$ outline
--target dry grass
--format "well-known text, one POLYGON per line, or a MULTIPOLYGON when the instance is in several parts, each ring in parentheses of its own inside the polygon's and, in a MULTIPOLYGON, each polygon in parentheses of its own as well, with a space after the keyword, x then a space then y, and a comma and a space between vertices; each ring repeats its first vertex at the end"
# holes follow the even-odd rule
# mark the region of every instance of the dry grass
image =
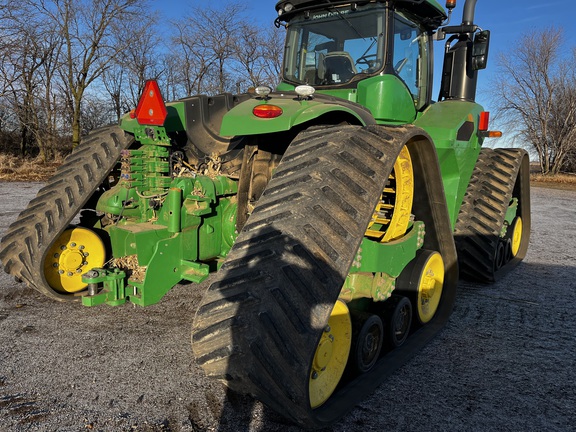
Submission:
POLYGON ((545 175, 534 173, 532 173, 530 177, 532 186, 550 188, 557 189, 572 190, 576 190, 576 174, 560 174, 552 176, 550 175, 545 175))
POLYGON ((42 182, 48 180, 62 163, 64 158, 62 156, 58 156, 51 161, 46 163, 37 158, 23 158, 5 154, 0 154, 0 181, 8 182, 21 181, 35 181, 42 182))
POLYGON ((576 174, 559 174, 554 176, 538 174, 531 174, 531 181, 542 183, 552 183, 571 184, 576 185, 576 174))
MULTIPOLYGON (((32 181, 43 182, 48 180, 62 163, 64 159, 64 156, 58 156, 53 160, 47 163, 42 162, 39 158, 22 158, 0 153, 0 181, 8 182, 19 181, 32 181)), ((535 186, 552 187, 558 187, 568 189, 576 189, 576 174, 561 174, 554 176, 543 175, 533 172, 531 174, 531 181, 535 186)))

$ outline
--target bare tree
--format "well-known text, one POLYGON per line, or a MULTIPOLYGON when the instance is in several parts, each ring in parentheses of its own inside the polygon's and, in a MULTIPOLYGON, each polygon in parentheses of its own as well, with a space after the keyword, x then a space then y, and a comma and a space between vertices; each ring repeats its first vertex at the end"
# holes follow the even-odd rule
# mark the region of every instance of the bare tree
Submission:
POLYGON ((191 14, 174 23, 175 34, 172 39, 172 55, 170 59, 172 77, 183 89, 186 95, 201 93, 218 93, 236 91, 261 84, 267 84, 273 86, 277 84, 281 66, 283 30, 274 29, 272 23, 266 26, 254 23, 245 12, 244 4, 237 2, 230 2, 219 8, 209 7, 193 8, 191 14))
POLYGON ((172 39, 173 45, 172 51, 167 60, 171 74, 174 87, 181 87, 183 92, 182 96, 188 96, 205 92, 205 78, 208 74, 213 66, 214 62, 214 57, 211 52, 203 47, 201 41, 201 37, 193 27, 186 21, 178 21, 174 23, 174 28, 176 32, 172 39))
POLYGON ((234 90, 238 77, 233 64, 236 60, 237 41, 241 39, 244 7, 242 3, 227 3, 221 9, 210 6, 193 8, 191 13, 183 19, 175 22, 176 34, 173 41, 178 50, 174 52, 176 60, 180 54, 182 61, 181 78, 188 94, 203 93, 215 94, 234 90))
POLYGON ((262 44, 262 51, 263 61, 262 66, 264 70, 261 83, 275 87, 279 84, 281 75, 284 50, 285 27, 276 28, 271 26, 265 31, 265 36, 261 42, 262 44))
POLYGON ((39 12, 45 19, 58 24, 64 47, 64 59, 61 70, 61 76, 66 88, 72 135, 72 145, 76 147, 80 143, 81 127, 82 101, 87 88, 96 80, 101 77, 103 73, 110 65, 115 56, 126 48, 130 41, 118 38, 114 31, 117 24, 123 20, 133 20, 142 14, 143 2, 136 0, 36 0, 36 4, 39 12))
POLYGON ((234 52, 234 60, 239 63, 239 67, 235 68, 239 79, 254 87, 263 84, 269 85, 273 87, 278 84, 281 66, 282 50, 281 30, 271 27, 264 29, 249 22, 241 22, 239 36, 235 41, 233 46, 234 52))
POLYGON ((171 40, 167 40, 161 29, 154 29, 157 18, 146 13, 145 0, 0 0, 0 132, 6 130, 11 142, 19 135, 21 153, 38 150, 44 159, 50 158, 55 150, 77 145, 83 134, 107 121, 114 120, 136 105, 146 80, 152 78, 159 80, 165 95, 172 99, 200 93, 211 94, 242 90, 261 84, 276 85, 280 71, 283 29, 275 30, 270 22, 267 26, 250 22, 243 3, 233 0, 221 7, 211 6, 191 9, 191 14, 173 23, 171 40))
POLYGON ((513 46, 511 50, 499 58, 499 72, 494 92, 495 103, 506 122, 538 155, 541 170, 543 174, 557 174, 565 164, 567 158, 576 149, 576 76, 573 66, 576 62, 574 51, 568 57, 563 50, 562 30, 551 28, 538 32, 531 32, 526 34, 513 46))
POLYGON ((122 50, 112 59, 113 63, 103 73, 102 80, 111 98, 115 112, 118 118, 125 112, 136 106, 147 79, 159 79, 163 73, 164 67, 162 63, 163 55, 161 51, 167 43, 159 36, 162 32, 160 28, 154 29, 155 23, 150 17, 140 16, 138 20, 122 20, 115 24, 115 33, 120 40, 130 40, 131 43, 122 50))
POLYGON ((55 118, 54 99, 52 93, 52 79, 58 66, 59 48, 62 42, 52 26, 31 14, 30 3, 22 2, 11 8, 10 13, 2 16, 3 24, 8 25, 9 33, 3 32, 3 39, 7 44, 0 47, 0 54, 2 58, 0 65, 0 79, 3 85, 4 101, 12 112, 17 115, 20 131, 20 154, 27 155, 33 146, 37 147, 42 160, 46 160, 52 156, 53 144, 52 138, 56 123, 55 118))

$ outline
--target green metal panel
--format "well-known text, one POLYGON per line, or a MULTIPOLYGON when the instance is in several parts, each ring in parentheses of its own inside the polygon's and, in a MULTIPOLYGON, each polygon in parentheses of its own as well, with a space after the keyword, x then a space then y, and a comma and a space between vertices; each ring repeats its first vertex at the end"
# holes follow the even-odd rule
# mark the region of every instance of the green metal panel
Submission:
POLYGON ((450 100, 433 104, 426 109, 414 123, 428 132, 433 139, 438 155, 451 223, 453 228, 466 190, 480 151, 482 140, 477 134, 479 117, 483 109, 479 104, 472 102, 450 100))
MULTIPOLYGON (((361 104, 370 110, 377 122, 381 124, 403 124, 412 123, 416 117, 416 110, 414 100, 404 83, 397 77, 393 75, 383 75, 374 77, 359 81, 356 88, 337 88, 316 90, 320 94, 325 94, 361 104)), ((281 83, 277 89, 279 92, 286 91, 292 91, 295 86, 285 83, 281 83)))
POLYGON ((383 75, 364 80, 358 83, 358 93, 357 102, 369 109, 378 123, 385 124, 401 124, 412 123, 416 117, 416 111, 413 97, 408 90, 405 84, 397 77, 393 75, 383 75))
POLYGON ((262 134, 289 130, 295 126, 315 119, 324 114, 332 112, 340 112, 349 114, 357 118, 359 122, 364 123, 356 112, 346 107, 335 104, 327 104, 313 100, 299 100, 292 94, 276 94, 267 100, 259 99, 251 99, 240 104, 227 112, 224 116, 220 132, 221 136, 232 136, 262 134), (263 104, 271 104, 280 107, 283 112, 279 117, 270 119, 257 118, 252 112, 255 107, 263 104))
POLYGON ((393 277, 398 277, 405 266, 409 262, 414 258, 417 250, 422 247, 425 231, 425 227, 423 222, 417 221, 409 232, 399 240, 383 243, 364 238, 357 254, 357 256, 350 270, 351 273, 360 272, 369 272, 373 273, 380 272, 385 273, 393 277))

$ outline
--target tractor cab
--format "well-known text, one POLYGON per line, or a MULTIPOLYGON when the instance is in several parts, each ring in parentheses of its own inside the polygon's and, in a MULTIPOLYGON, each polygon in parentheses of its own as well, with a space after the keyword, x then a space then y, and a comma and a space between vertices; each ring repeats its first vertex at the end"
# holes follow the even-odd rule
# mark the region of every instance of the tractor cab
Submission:
MULTIPOLYGON (((277 25, 286 25, 287 31, 282 81, 284 85, 296 86, 306 84, 315 87, 319 92, 328 93, 345 89, 356 90, 359 83, 366 80, 381 82, 386 80, 385 76, 396 78, 399 86, 412 97, 410 101, 418 110, 430 102, 432 63, 431 33, 446 19, 445 11, 434 1, 416 2, 412 1, 328 2, 299 0, 279 2, 276 6, 279 15, 276 21, 277 25)), ((355 100, 352 91, 349 100, 355 100)))

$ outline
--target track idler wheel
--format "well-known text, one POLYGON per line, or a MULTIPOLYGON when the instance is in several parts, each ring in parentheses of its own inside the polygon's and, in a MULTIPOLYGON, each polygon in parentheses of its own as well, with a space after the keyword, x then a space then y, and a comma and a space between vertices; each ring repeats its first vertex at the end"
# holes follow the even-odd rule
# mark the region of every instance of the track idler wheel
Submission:
POLYGON ((511 249, 512 257, 515 257, 518 253, 522 241, 523 233, 523 225, 522 218, 519 216, 514 219, 512 226, 511 237, 510 235, 511 243, 511 249))
POLYGON ((354 334, 353 339, 351 356, 351 366, 356 373, 364 373, 370 371, 374 366, 379 358, 383 343, 384 337, 384 330, 382 320, 378 315, 357 311, 352 313, 354 334))
POLYGON ((76 293, 86 288, 87 284, 82 282, 82 274, 93 268, 100 268, 104 265, 106 253, 104 244, 98 235, 87 228, 75 227, 64 231, 53 243, 47 253, 44 263, 44 274, 50 287, 59 293, 76 293))
POLYGON ((404 344, 409 334, 413 318, 412 305, 410 301, 407 297, 399 296, 394 296, 387 301, 389 310, 387 324, 387 340, 391 348, 396 348, 404 344))
POLYGON ((502 241, 499 241, 496 249, 496 253, 494 263, 494 268, 496 272, 499 269, 505 264, 506 260, 506 245, 504 240, 500 240, 502 241))
POLYGON ((420 250, 417 254, 416 258, 410 262, 403 271, 397 282, 398 292, 402 293, 410 298, 415 306, 415 317, 420 324, 428 323, 434 316, 438 308, 442 294, 444 282, 444 276, 445 272, 443 259, 439 252, 426 250, 420 250))
POLYGON ((336 388, 345 370, 350 351, 352 335, 352 326, 350 314, 348 308, 344 302, 338 300, 335 305, 329 318, 328 323, 323 332, 318 343, 311 367, 309 385, 310 407, 316 408, 322 405, 332 394, 336 388))

